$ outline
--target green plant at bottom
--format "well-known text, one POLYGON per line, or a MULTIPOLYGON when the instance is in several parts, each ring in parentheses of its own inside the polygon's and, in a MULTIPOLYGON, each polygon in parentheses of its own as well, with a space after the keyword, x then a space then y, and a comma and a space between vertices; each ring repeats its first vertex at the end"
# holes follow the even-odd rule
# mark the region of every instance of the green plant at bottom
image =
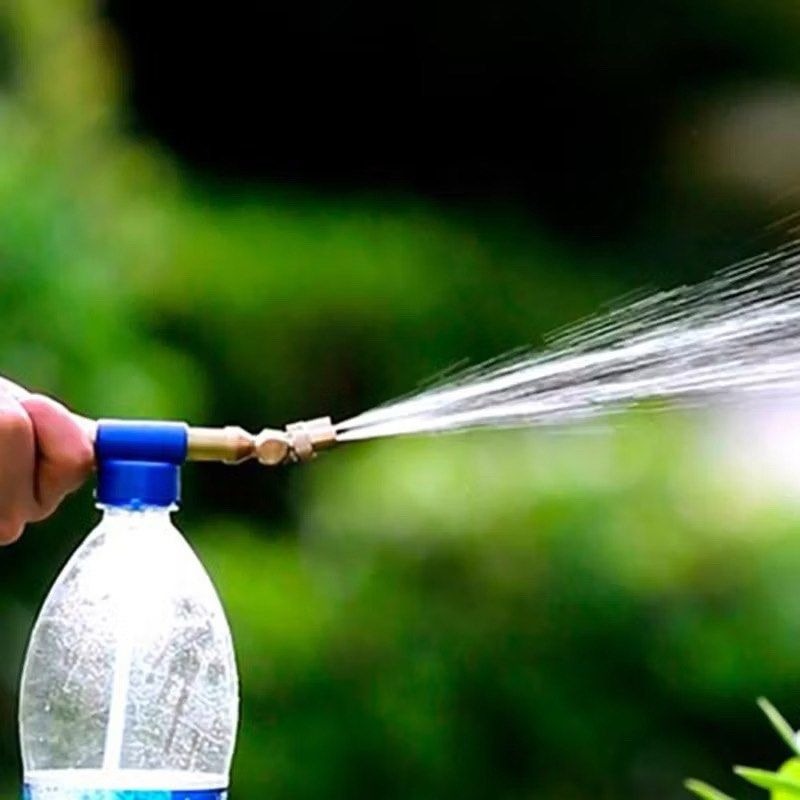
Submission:
MULTIPOLYGON (((777 772, 757 768, 738 766, 734 767, 735 773, 752 784, 770 792, 771 800, 791 800, 791 798, 800 798, 800 744, 797 734, 776 708, 766 698, 759 698, 758 704, 772 725, 794 754, 794 756, 784 763, 777 772)), ((703 800, 735 800, 732 797, 701 781, 690 779, 684 783, 687 789, 703 800)))

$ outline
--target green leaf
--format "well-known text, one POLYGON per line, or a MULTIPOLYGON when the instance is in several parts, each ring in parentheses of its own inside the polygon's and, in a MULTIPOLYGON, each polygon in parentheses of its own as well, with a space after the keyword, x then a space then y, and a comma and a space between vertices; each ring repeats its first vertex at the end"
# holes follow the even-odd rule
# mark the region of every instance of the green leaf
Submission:
POLYGON ((772 791, 780 791, 792 797, 800 797, 800 781, 775 772, 754 768, 736 766, 733 771, 738 775, 756 786, 772 791))
POLYGON ((781 737, 795 754, 800 755, 800 746, 798 745, 796 733, 786 720, 766 698, 762 697, 757 700, 759 706, 771 723, 781 737))
POLYGON ((688 779, 684 784, 687 790, 688 790, 704 800, 735 800, 711 786, 703 782, 693 779, 688 779))

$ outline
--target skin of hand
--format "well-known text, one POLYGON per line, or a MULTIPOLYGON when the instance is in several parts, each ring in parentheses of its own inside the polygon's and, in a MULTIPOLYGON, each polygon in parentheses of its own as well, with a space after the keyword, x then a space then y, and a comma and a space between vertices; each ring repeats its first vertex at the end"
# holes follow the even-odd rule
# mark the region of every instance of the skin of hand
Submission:
POLYGON ((0 544, 8 544, 20 537, 27 523, 41 520, 52 514, 66 495, 76 490, 91 473, 94 463, 93 445, 94 423, 69 411, 65 406, 46 396, 32 393, 5 379, 0 378, 0 544))

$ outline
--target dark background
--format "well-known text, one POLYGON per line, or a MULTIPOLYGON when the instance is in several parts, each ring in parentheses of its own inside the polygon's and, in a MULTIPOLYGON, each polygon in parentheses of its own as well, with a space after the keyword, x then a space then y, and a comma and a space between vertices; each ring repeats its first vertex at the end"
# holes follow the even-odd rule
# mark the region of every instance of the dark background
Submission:
POLYGON ((329 3, 324 1, 273 5, 238 2, 179 14, 155 3, 106 2, 105 12, 123 40, 128 63, 134 129, 156 137, 192 171, 225 182, 300 185, 330 192, 372 191, 409 193, 451 204, 516 204, 564 238, 586 242, 616 241, 643 225, 647 214, 662 203, 668 177, 658 172, 666 130, 680 120, 690 124, 697 107, 723 87, 796 75, 793 33, 767 14, 722 3, 665 2, 561 3, 518 2, 414 3, 384 7, 362 2, 329 3))

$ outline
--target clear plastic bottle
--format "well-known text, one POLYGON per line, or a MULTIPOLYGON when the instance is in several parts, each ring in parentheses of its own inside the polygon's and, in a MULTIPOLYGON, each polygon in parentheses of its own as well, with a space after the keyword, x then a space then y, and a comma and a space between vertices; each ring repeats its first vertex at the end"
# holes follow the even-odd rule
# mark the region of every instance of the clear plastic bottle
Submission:
POLYGON ((225 798, 238 718, 238 682, 230 632, 219 599, 202 566, 169 517, 178 498, 179 465, 185 456, 185 426, 164 424, 101 423, 97 431, 98 499, 104 517, 66 565, 44 603, 30 641, 22 678, 20 724, 26 798, 54 800, 214 800, 225 798))

